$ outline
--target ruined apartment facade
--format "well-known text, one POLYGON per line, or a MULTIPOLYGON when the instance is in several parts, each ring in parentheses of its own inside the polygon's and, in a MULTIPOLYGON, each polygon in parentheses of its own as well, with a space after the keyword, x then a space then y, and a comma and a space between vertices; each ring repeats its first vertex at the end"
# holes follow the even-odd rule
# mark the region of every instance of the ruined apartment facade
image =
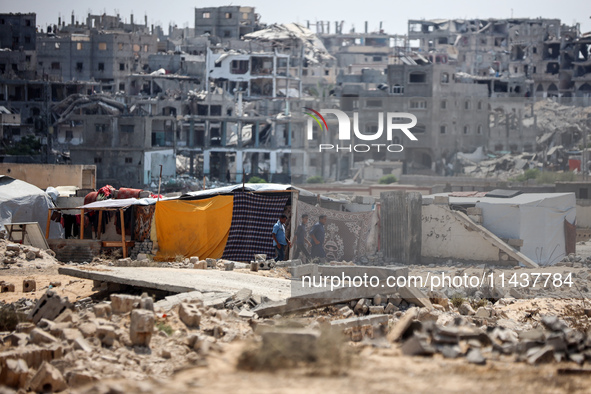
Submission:
POLYGON ((570 26, 562 25, 560 19, 539 19, 435 20, 408 20, 408 35, 411 45, 424 52, 438 52, 451 54, 458 61, 458 70, 478 79, 479 83, 488 83, 491 91, 491 97, 530 97, 588 97, 591 93, 591 60, 589 56, 590 37, 581 35, 578 25, 570 26))

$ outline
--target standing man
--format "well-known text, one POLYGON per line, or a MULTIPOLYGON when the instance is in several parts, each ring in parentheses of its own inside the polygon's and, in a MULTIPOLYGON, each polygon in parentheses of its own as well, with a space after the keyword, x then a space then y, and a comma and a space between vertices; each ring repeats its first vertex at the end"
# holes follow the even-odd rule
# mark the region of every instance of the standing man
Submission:
POLYGON ((285 223, 287 220, 287 216, 282 214, 277 223, 273 227, 272 233, 273 243, 276 253, 275 261, 281 261, 285 260, 285 252, 287 247, 292 245, 286 238, 285 231, 285 223))
POLYGON ((319 220, 312 228, 310 232, 310 236, 312 240, 312 245, 311 254, 312 258, 319 258, 323 263, 326 256, 324 248, 325 234, 325 230, 324 226, 327 220, 326 215, 320 215, 319 220))
POLYGON ((308 214, 302 214, 301 219, 301 223, 298 227, 294 236, 294 242, 295 246, 293 255, 293 259, 297 259, 302 253, 305 257, 304 263, 310 260, 310 255, 305 246, 311 247, 311 243, 307 240, 306 235, 306 226, 308 222, 308 214))

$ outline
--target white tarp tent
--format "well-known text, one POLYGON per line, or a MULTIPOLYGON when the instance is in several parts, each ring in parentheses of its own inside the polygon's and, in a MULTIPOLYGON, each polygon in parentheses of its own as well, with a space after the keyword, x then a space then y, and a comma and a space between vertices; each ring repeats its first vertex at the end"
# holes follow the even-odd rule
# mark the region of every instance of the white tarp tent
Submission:
POLYGON ((455 205, 474 205, 482 209, 483 221, 482 225, 500 238, 517 239, 523 240, 523 245, 519 250, 525 255, 540 265, 554 265, 566 255, 565 229, 564 222, 565 218, 570 224, 575 224, 576 216, 576 199, 574 193, 526 193, 509 198, 479 197, 449 197, 449 203, 455 205))
MULTIPOLYGON (((29 183, 6 176, 0 175, 0 228, 4 230, 4 224, 9 223, 36 222, 38 223, 43 233, 45 232, 48 214, 48 209, 55 206, 53 202, 47 193, 41 189, 29 183)), ((50 238, 63 238, 63 228, 58 222, 51 222, 50 227, 50 238)))

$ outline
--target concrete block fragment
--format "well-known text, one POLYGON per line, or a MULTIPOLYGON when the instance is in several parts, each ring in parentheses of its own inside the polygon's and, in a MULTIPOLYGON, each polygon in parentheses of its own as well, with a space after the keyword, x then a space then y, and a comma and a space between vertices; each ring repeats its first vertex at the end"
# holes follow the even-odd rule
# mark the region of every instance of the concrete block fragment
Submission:
POLYGON ((20 245, 18 244, 13 243, 10 243, 6 244, 6 250, 9 251, 20 252, 20 245))
POLYGON ((548 345, 534 352, 527 359, 528 363, 534 365, 544 363, 548 363, 554 361, 554 348, 548 345))
POLYGON ((49 343, 57 342, 57 339, 52 335, 38 328, 34 328, 30 333, 29 336, 29 340, 31 343, 39 345, 49 343))
POLYGON ((197 305, 193 304, 185 303, 181 303, 179 309, 179 316, 182 321, 189 327, 199 327, 201 320, 201 313, 197 305))
POLYGON ((15 286, 13 283, 3 282, 0 285, 0 293, 13 292, 15 292, 15 286))
POLYGON ((91 353, 93 350, 89 343, 88 343, 81 335, 73 339, 74 348, 80 350, 81 350, 87 353, 91 353))
POLYGON ((251 319, 255 317, 256 315, 255 313, 250 310, 244 309, 243 309, 239 312, 238 316, 242 318, 251 319))
POLYGON ((199 261, 193 265, 194 269, 199 269, 206 270, 207 268, 207 262, 205 261, 199 261))
POLYGON ((10 343, 12 347, 13 346, 17 346, 26 345, 28 341, 29 336, 25 333, 21 333, 15 332, 3 338, 5 344, 6 343, 10 343))
POLYGON ((257 272, 259 266, 257 262, 251 262, 250 266, 250 270, 254 272, 257 272))
POLYGON ((110 296, 112 312, 116 314, 122 314, 126 313, 131 312, 133 308, 135 303, 139 304, 141 297, 124 294, 111 294, 110 296))
POLYGON ((376 306, 380 305, 381 304, 385 301, 385 298, 382 296, 378 294, 373 297, 373 305, 376 306))
POLYGON ((89 372, 77 371, 67 371, 66 376, 67 382, 69 386, 74 388, 86 385, 98 381, 98 378, 90 373, 89 372))
POLYGON ((27 322, 20 322, 22 323, 18 323, 16 327, 16 332, 20 333, 24 333, 28 334, 36 327, 33 323, 27 322))
POLYGON ((433 309, 432 304, 427 296, 420 289, 413 287, 406 286, 404 287, 399 287, 398 291, 401 297, 409 303, 412 303, 416 305, 429 308, 429 309, 433 309))
POLYGON ((140 346, 149 347, 154 328, 155 318, 154 314, 152 311, 141 309, 136 309, 131 312, 130 335, 131 343, 136 346, 140 346))
POLYGON ((388 336, 388 340, 391 342, 395 342, 400 340, 413 321, 418 317, 418 313, 419 309, 415 307, 416 308, 411 308, 405 312, 405 313, 402 317, 389 333, 388 336))
POLYGON ((389 319, 388 315, 371 315, 359 317, 353 317, 345 319, 335 320, 331 321, 330 326, 343 329, 356 327, 373 326, 378 326, 383 324, 387 324, 389 319))
POLYGON ((98 304, 93 306, 93 310, 96 317, 108 319, 110 319, 112 314, 112 310, 111 305, 104 303, 100 304, 98 304))
POLYGON ((154 302, 152 298, 147 293, 143 293, 141 296, 140 303, 140 309, 149 310, 153 312, 154 310, 154 302))
POLYGON ((113 346, 114 342, 117 337, 117 335, 114 327, 103 325, 98 326, 96 331, 96 335, 103 345, 108 346, 113 346))
POLYGON ((224 267, 225 271, 232 271, 234 268, 234 263, 232 262, 224 262, 224 267))
POLYGON ((63 312, 54 319, 54 322, 57 323, 78 322, 79 318, 77 314, 73 313, 71 309, 65 309, 63 312))
POLYGON ((353 316, 354 315, 354 311, 348 306, 343 306, 339 311, 339 312, 343 317, 348 318, 353 316))
POLYGON ((33 260, 37 257, 35 252, 31 251, 27 251, 25 255, 27 260, 29 261, 33 260))
POLYGON ((23 292, 32 292, 36 291, 36 281, 32 279, 26 279, 24 280, 23 281, 23 292))
POLYGON ((389 314, 391 314, 396 312, 400 309, 398 307, 391 303, 388 303, 384 310, 384 313, 389 314))
POLYGON ((53 320, 56 318, 67 309, 71 309, 72 305, 68 300, 68 298, 59 296, 54 290, 48 290, 37 302, 35 306, 31 311, 28 316, 36 325, 41 319, 53 320))
POLYGON ((467 316, 471 316, 475 315, 476 312, 474 310, 468 302, 463 302, 458 308, 459 313, 462 315, 467 316))
POLYGON ((195 256, 193 256, 189 258, 189 259, 190 264, 194 264, 192 265, 198 264, 200 260, 199 257, 195 256))
POLYGON ((63 376, 59 370, 47 362, 43 362, 43 363, 31 380, 29 387, 32 391, 45 393, 50 392, 59 392, 67 389, 68 386, 63 376))
POLYGON ((419 355, 425 355, 423 356, 431 355, 435 352, 434 348, 427 342, 426 338, 424 338, 414 335, 403 343, 400 349, 406 355, 414 356, 419 355))
POLYGON ((466 360, 470 363, 478 365, 484 365, 486 364, 486 360, 482 355, 480 349, 475 348, 471 348, 473 349, 470 349, 466 357, 466 360))
POLYGON ((369 313, 372 315, 379 314, 383 314, 385 313, 385 309, 384 306, 370 306, 369 309, 369 313))
POLYGON ((3 376, 3 380, 2 384, 16 389, 23 388, 25 387, 29 371, 26 361, 22 359, 6 359, 5 366, 2 374, 3 376))

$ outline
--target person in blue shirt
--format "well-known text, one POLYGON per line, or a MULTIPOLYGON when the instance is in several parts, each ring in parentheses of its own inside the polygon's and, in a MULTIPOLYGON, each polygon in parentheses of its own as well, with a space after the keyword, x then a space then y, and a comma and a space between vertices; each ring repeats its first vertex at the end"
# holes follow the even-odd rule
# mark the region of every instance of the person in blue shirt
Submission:
POLYGON ((287 220, 287 216, 282 214, 280 218, 277 222, 273 227, 272 233, 273 243, 276 253, 275 261, 281 261, 285 260, 285 253, 287 248, 291 246, 291 242, 286 238, 285 231, 285 224, 287 220))
POLYGON ((326 223, 327 219, 326 215, 320 215, 318 222, 314 225, 310 231, 310 237, 312 241, 311 255, 313 259, 316 258, 320 259, 321 262, 323 262, 326 256, 324 248, 325 234, 325 230, 324 226, 326 223))

